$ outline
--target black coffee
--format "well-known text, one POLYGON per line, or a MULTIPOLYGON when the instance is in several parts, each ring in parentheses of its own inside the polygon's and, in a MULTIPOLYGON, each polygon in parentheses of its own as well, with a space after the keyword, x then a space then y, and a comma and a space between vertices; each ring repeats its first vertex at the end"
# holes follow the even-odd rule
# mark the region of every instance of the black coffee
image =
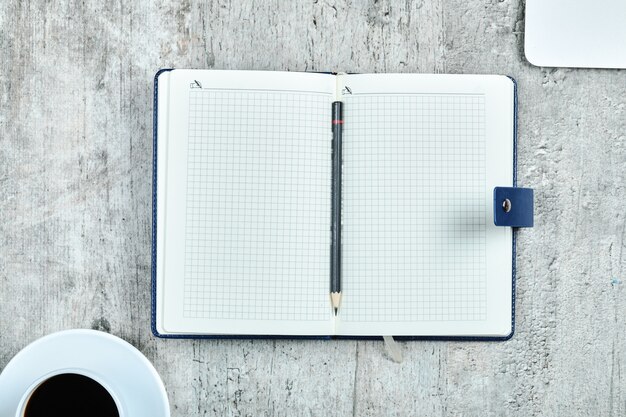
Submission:
POLYGON ((50 378, 41 384, 32 394, 27 404, 24 415, 26 417, 62 417, 119 417, 119 413, 114 400, 106 389, 93 379, 82 375, 69 373, 55 376, 50 378))

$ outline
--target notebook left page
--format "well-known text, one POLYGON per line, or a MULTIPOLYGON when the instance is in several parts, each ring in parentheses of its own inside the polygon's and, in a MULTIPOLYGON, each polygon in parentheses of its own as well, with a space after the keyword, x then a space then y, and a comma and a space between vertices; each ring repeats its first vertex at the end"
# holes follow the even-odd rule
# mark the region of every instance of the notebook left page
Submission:
POLYGON ((300 335, 331 335, 334 324, 329 299, 329 282, 331 163, 330 109, 335 90, 335 79, 333 75, 301 73, 245 71, 176 70, 161 74, 158 81, 157 172, 156 316, 157 332, 165 334, 300 335))

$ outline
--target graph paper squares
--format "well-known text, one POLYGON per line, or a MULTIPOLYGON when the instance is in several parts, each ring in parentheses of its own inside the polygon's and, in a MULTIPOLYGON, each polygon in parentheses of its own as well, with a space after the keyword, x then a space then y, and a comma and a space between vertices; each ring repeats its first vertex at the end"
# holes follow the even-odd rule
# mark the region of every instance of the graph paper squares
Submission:
MULTIPOLYGON (((251 320, 324 320, 328 319, 330 188, 330 99, 328 95, 291 92, 207 89, 190 92, 184 310, 185 317, 251 320)), ((345 321, 410 321, 485 320, 486 314, 485 104, 483 95, 355 95, 345 97, 343 185, 343 301, 340 318, 345 321)))
POLYGON ((312 93, 245 90, 204 90, 190 91, 189 118, 184 289, 184 316, 196 318, 254 320, 328 320, 329 227, 331 168, 329 117, 329 95, 312 93))
POLYGON ((343 188, 343 282, 344 304, 341 321, 415 321, 484 320, 486 315, 485 105, 483 95, 438 95, 364 94, 345 97, 343 188))

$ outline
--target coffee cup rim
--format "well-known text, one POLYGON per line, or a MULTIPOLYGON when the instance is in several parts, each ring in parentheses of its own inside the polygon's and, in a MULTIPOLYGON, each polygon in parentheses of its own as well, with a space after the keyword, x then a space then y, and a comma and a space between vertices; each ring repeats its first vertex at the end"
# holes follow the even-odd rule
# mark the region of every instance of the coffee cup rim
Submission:
POLYGON ((100 376, 93 372, 86 369, 68 367, 70 368, 62 368, 47 373, 36 380, 29 386, 18 403, 17 411, 15 417, 23 417, 26 410, 26 406, 32 395, 40 385, 49 379, 59 375, 68 374, 77 374, 92 379, 101 385, 109 394, 113 399, 118 411, 119 417, 124 417, 124 411, 121 402, 115 392, 100 376))

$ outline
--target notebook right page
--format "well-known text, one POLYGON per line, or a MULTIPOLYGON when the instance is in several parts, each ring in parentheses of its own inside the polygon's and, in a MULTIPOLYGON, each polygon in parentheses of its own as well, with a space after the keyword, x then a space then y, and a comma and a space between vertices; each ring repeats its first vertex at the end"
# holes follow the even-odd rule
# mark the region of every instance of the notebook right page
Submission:
POLYGON ((343 247, 342 291, 343 297, 336 332, 341 335, 479 336, 505 336, 511 333, 512 295, 512 233, 510 228, 496 227, 493 222, 493 187, 512 185, 514 152, 514 83, 505 76, 460 75, 381 74, 341 76, 340 83, 344 103, 342 241, 343 247))

